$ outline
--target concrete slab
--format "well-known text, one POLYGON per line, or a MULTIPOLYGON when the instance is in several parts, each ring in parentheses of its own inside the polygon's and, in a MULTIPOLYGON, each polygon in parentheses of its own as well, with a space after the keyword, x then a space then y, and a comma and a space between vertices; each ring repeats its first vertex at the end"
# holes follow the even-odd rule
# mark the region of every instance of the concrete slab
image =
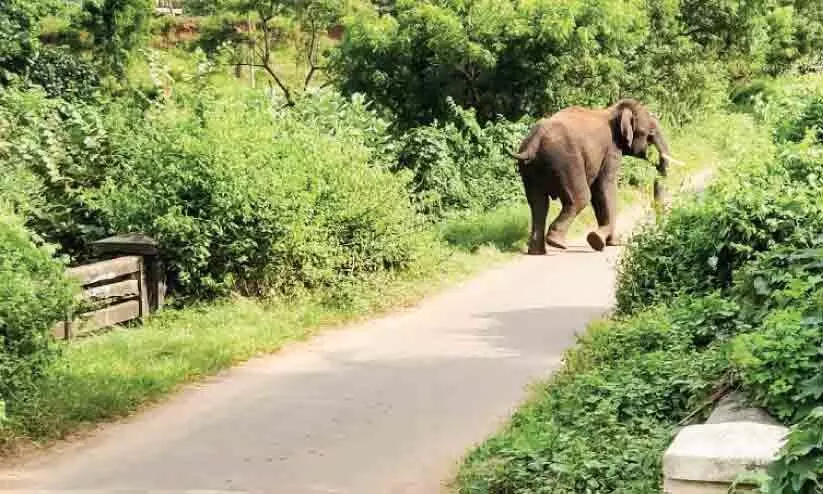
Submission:
POLYGON ((750 422, 728 422, 722 423, 695 425, 683 428, 664 455, 663 462, 664 477, 668 479, 690 481, 731 483, 742 473, 763 469, 776 458, 777 454, 784 443, 788 429, 782 426, 750 422))

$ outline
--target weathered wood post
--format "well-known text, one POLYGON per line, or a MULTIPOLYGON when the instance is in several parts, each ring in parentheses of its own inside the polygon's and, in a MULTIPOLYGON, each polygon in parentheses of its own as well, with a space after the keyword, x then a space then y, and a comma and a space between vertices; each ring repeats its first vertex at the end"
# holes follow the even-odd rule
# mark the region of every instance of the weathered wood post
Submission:
POLYGON ((92 248, 95 253, 101 255, 112 255, 116 256, 127 255, 142 256, 145 273, 145 279, 149 313, 155 312, 161 309, 164 302, 166 287, 165 276, 159 253, 159 243, 152 238, 144 234, 134 233, 105 238, 91 243, 92 248))

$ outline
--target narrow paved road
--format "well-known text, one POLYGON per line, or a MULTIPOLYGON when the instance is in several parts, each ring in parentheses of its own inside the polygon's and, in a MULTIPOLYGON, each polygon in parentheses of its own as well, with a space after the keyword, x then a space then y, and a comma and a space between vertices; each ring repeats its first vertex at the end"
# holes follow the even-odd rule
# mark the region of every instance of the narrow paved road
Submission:
POLYGON ((597 254, 580 241, 568 251, 540 257, 524 257, 424 302, 418 307, 360 325, 332 331, 273 356, 259 359, 186 391, 169 402, 123 423, 106 427, 89 440, 64 447, 13 470, 0 472, 0 490, 83 491, 238 491, 286 494, 321 493, 370 494, 437 494, 467 449, 495 430, 527 394, 527 384, 557 368, 563 352, 590 320, 599 317, 613 305, 615 248, 597 254))

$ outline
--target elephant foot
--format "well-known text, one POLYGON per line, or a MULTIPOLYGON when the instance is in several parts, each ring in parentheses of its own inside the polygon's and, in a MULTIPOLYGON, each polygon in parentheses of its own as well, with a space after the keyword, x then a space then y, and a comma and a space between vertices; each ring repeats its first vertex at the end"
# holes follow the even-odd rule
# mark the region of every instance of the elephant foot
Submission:
POLYGON ((550 232, 546 238, 546 243, 551 246, 556 248, 565 250, 567 247, 565 240, 561 234, 553 232, 550 232))
POLYGON ((589 245, 596 251, 602 251, 605 247, 606 243, 600 234, 596 231, 592 231, 587 235, 586 239, 589 245))
POLYGON ((624 245, 621 238, 613 234, 609 235, 606 241, 606 245, 609 246, 620 246, 624 245))
POLYGON ((546 250, 544 242, 542 241, 529 241, 527 253, 529 255, 546 255, 546 250))

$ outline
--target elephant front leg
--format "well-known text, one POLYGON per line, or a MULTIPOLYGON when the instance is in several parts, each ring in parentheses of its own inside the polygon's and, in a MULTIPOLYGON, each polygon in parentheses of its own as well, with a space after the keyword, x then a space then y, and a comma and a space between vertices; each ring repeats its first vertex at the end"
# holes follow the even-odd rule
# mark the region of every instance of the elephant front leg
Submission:
POLYGON ((611 246, 618 245, 619 241, 615 232, 615 222, 617 210, 616 204, 617 200, 617 182, 615 173, 606 170, 605 174, 597 179, 592 186, 591 192, 592 196, 592 204, 598 224, 597 230, 590 232, 587 237, 587 241, 592 248, 597 251, 602 251, 607 245, 611 246))
POLYGON ((546 253, 545 240, 546 219, 549 203, 547 191, 540 184, 536 184, 524 179, 524 184, 528 202, 531 212, 531 229, 528 244, 528 254, 533 255, 542 255, 546 253))

